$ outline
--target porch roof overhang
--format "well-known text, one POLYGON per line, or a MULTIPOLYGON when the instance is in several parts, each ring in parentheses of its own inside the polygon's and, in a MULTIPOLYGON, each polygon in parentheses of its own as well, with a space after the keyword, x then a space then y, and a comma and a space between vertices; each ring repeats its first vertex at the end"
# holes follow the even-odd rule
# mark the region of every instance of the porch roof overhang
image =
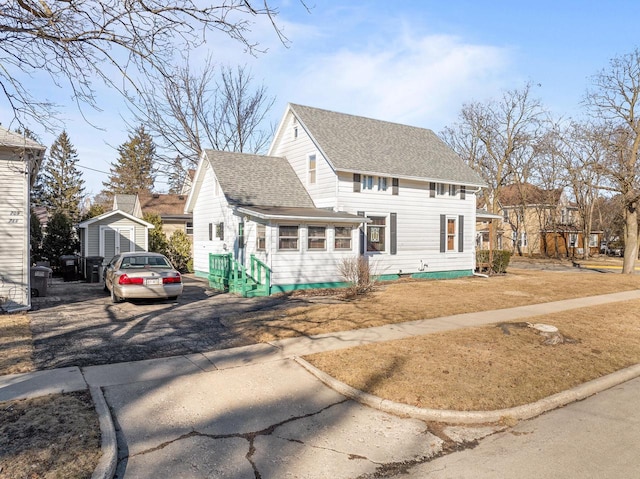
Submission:
POLYGON ((348 213, 340 212, 319 208, 293 207, 250 206, 236 207, 236 211, 241 214, 265 220, 300 221, 319 221, 335 223, 341 223, 358 224, 372 222, 369 218, 348 213))

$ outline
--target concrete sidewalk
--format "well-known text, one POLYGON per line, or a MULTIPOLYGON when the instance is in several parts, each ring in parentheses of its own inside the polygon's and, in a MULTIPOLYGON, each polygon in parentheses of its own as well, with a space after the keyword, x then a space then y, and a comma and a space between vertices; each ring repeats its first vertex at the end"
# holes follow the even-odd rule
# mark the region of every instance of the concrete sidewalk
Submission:
POLYGON ((393 324, 363 329, 301 337, 290 338, 248 346, 180 356, 80 368, 73 367, 39 371, 28 373, 0 376, 0 401, 4 401, 41 396, 54 393, 69 392, 95 387, 113 386, 135 382, 196 374, 206 371, 220 370, 284 359, 414 336, 508 321, 516 321, 567 310, 635 299, 640 299, 640 290, 622 292, 497 310, 461 314, 438 318, 393 324))

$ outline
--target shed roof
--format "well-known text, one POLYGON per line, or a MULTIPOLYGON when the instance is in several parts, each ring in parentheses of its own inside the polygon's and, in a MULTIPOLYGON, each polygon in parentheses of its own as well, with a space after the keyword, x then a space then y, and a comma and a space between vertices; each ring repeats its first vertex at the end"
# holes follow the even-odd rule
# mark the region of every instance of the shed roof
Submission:
POLYGON ((336 170, 377 174, 388 176, 452 182, 477 186, 483 186, 485 182, 461 158, 432 131, 427 129, 294 104, 289 104, 290 109, 325 157, 336 170))
POLYGON ((78 226, 80 228, 86 228, 92 224, 113 216, 119 215, 132 221, 138 223, 143 226, 149 229, 155 228, 154 225, 143 220, 130 214, 120 210, 112 210, 91 218, 79 223, 78 226))

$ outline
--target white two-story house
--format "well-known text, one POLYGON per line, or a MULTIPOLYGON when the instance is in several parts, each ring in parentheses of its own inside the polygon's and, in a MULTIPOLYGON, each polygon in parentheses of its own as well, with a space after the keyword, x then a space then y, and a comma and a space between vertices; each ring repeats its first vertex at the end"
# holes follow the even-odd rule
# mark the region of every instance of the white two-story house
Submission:
POLYGON ((219 274, 225 267, 218 260, 221 255, 244 267, 248 276, 258 274, 262 283, 268 273, 267 293, 306 288, 339 286, 344 283, 338 267, 345 258, 365 256, 380 279, 393 279, 403 276, 438 278, 471 275, 474 269, 475 193, 483 184, 479 176, 430 130, 292 104, 286 109, 267 156, 250 155, 206 150, 202 155, 185 211, 194 215, 194 267, 198 275, 210 277, 214 270, 219 274))

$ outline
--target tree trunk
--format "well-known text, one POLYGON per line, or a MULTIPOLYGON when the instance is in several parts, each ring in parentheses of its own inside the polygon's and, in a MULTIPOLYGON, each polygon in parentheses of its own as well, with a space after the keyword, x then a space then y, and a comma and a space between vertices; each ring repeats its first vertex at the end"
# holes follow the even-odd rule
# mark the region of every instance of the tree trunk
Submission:
POLYGON ((633 274, 635 269, 635 265, 638 254, 638 213, 636 207, 638 202, 634 202, 627 205, 625 209, 624 250, 623 268, 622 271, 623 274, 633 274))

